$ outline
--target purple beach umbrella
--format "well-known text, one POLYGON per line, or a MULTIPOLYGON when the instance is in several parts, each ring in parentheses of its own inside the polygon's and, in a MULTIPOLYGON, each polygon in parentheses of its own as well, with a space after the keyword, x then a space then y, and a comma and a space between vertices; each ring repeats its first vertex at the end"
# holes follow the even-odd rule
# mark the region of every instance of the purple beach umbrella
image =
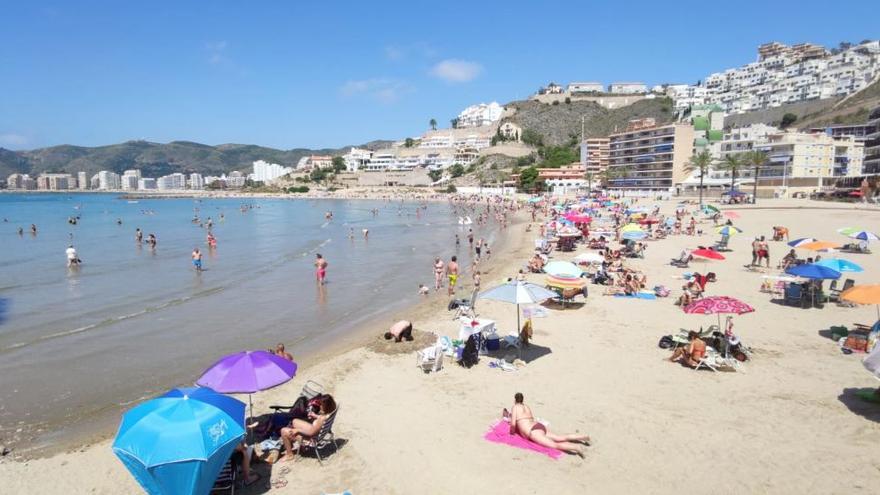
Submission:
POLYGON ((196 382, 199 386, 208 387, 220 393, 247 393, 249 397, 251 416, 253 416, 253 406, 250 398, 250 394, 275 387, 288 381, 295 376, 297 368, 296 363, 266 351, 258 350, 256 351, 243 351, 225 356, 208 368, 196 382))
POLYGON ((199 386, 208 387, 220 393, 252 393, 268 389, 289 381, 295 375, 298 364, 266 351, 257 351, 243 351, 225 356, 208 368, 196 382, 199 386))

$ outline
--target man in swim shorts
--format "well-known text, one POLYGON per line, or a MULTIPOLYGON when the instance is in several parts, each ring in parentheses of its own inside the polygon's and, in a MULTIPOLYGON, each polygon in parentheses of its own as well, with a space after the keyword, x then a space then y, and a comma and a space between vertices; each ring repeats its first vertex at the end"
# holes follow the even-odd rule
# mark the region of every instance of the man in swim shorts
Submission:
POLYGON ((448 287, 448 295, 452 296, 454 294, 458 276, 459 274, 459 268, 456 256, 452 256, 450 261, 446 267, 446 271, 448 278, 449 282, 448 287))
POLYGON ((319 252, 316 255, 315 268, 316 266, 316 276, 317 280, 320 285, 324 285, 326 276, 326 270, 328 263, 319 252))
POLYGON ((195 248, 192 253, 191 258, 192 256, 192 262, 197 272, 202 272, 202 254, 198 248, 195 248))

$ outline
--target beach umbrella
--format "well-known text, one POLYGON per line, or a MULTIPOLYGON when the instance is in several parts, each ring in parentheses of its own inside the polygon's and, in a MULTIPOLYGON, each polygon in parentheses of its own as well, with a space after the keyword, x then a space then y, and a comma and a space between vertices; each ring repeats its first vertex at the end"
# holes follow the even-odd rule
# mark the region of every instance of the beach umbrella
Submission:
POLYGON ((718 325, 720 329, 720 314, 735 314, 739 315, 747 313, 753 312, 754 308, 747 304, 734 298, 723 296, 710 296, 695 301, 684 308, 684 312, 688 314, 701 314, 705 315, 712 314, 716 314, 718 318, 718 325))
POLYGON ((719 260, 724 260, 725 258, 724 256, 716 251, 710 249, 700 248, 702 249, 697 249, 689 253, 694 256, 708 259, 719 260))
POLYGON ((813 251, 831 251, 835 249, 840 248, 840 245, 832 242, 822 241, 816 241, 803 244, 796 246, 798 248, 805 249, 813 251))
POLYGON ((572 212, 568 212, 564 217, 568 220, 575 223, 589 223, 593 220, 589 215, 577 214, 572 212))
POLYGON ((710 204, 706 204, 703 208, 704 211, 712 213, 712 214, 720 212, 720 210, 716 207, 710 204))
POLYGON ((740 218, 739 214, 735 212, 731 211, 728 211, 723 213, 723 216, 728 217, 726 218, 736 219, 740 218))
POLYGON ((875 345, 873 350, 869 352, 871 353, 863 360, 863 364, 866 369, 872 373, 875 377, 880 378, 880 345, 875 345))
POLYGON ((569 277, 560 277, 548 274, 546 277, 546 285, 552 287, 567 289, 573 288, 576 289, 582 289, 587 283, 586 279, 578 277, 573 278, 569 277))
POLYGON ((670 227, 674 226, 676 222, 676 220, 675 219, 670 217, 665 220, 665 224, 670 227))
POLYGON ((723 235, 730 236, 737 234, 742 232, 742 230, 734 226, 730 225, 724 225, 716 229, 716 233, 723 235))
POLYGON ((629 231, 623 233, 621 237, 625 239, 632 240, 640 240, 645 239, 648 235, 645 231, 629 231))
POLYGON ((533 304, 542 302, 546 300, 558 297, 556 293, 535 284, 524 282, 509 282, 487 290, 479 295, 478 298, 498 301, 516 305, 517 309, 517 332, 520 328, 520 315, 519 306, 522 304, 533 304))
POLYGON ((849 233, 848 237, 859 240, 868 241, 876 240, 880 240, 880 237, 873 233, 866 231, 857 231, 849 233))
POLYGON ((606 259, 601 255, 594 252, 586 252, 578 255, 572 260, 576 263, 601 263, 606 259))
POLYGON ((659 220, 655 218, 643 218, 638 221, 639 224, 644 225, 649 225, 649 226, 654 224, 659 223, 659 220))
POLYGON ((224 356, 207 369, 196 382, 199 386, 208 387, 222 393, 248 393, 250 408, 253 416, 253 407, 250 394, 260 391, 269 389, 286 382, 296 376, 297 364, 282 357, 263 350, 243 351, 224 356))
POLYGON ((184 388, 172 390, 162 396, 140 404, 124 414, 112 448, 116 455, 148 494, 155 495, 188 494, 208 494, 221 470, 245 434, 244 420, 245 404, 233 398, 219 394, 209 388, 184 388))
POLYGON ((838 271, 828 267, 813 263, 811 264, 806 264, 798 265, 788 268, 785 273, 803 278, 823 280, 824 279, 838 279, 842 274, 838 271))
POLYGON ((845 227, 838 229, 837 232, 843 235, 849 236, 851 233, 860 231, 864 230, 864 229, 857 227, 845 227))
POLYGON ((799 247, 805 244, 813 243, 818 241, 818 239, 817 239, 809 237, 807 238, 801 238, 790 241, 787 244, 792 247, 799 247))
POLYGON ((630 232, 641 232, 642 230, 641 226, 639 224, 635 223, 630 223, 625 225, 620 229, 621 233, 630 232))
POLYGON ((813 264, 830 268, 839 272, 862 272, 863 268, 857 264, 848 260, 837 258, 831 258, 827 259, 823 259, 813 264))
POLYGON ((877 306, 878 320, 880 320, 880 285, 857 285, 840 293, 839 299, 858 304, 873 304, 877 306))
POLYGON ((583 270, 575 264, 567 261, 552 261, 543 268, 544 272, 550 275, 566 278, 575 278, 579 277, 583 274, 583 270))

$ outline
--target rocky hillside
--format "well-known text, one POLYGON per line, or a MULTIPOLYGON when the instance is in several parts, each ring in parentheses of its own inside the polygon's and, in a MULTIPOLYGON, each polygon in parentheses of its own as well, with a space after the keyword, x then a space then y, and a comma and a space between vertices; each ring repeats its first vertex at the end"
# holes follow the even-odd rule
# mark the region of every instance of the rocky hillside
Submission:
MULTIPOLYGON (((130 141, 125 143, 96 147, 86 147, 63 145, 26 151, 12 151, 0 148, 0 179, 12 173, 27 173, 34 175, 45 172, 63 172, 74 173, 85 170, 90 176, 100 170, 108 170, 120 173, 127 169, 141 169, 145 176, 154 177, 176 172, 189 173, 216 174, 227 173, 233 170, 250 171, 252 162, 260 159, 287 166, 294 166, 301 157, 311 154, 340 154, 349 148, 315 150, 303 148, 284 150, 244 144, 223 144, 215 146, 183 141, 176 141, 168 143, 156 143, 144 141, 130 141)), ((378 149, 388 145, 389 141, 374 141, 360 146, 372 149, 378 149)))
POLYGON ((532 130, 541 135, 545 145, 554 146, 563 145, 571 141, 573 137, 579 138, 581 133, 582 117, 584 121, 584 133, 586 137, 603 137, 617 130, 624 130, 628 121, 636 118, 653 117, 661 124, 672 120, 672 101, 666 97, 635 102, 631 105, 615 109, 607 109, 595 103, 586 101, 571 101, 570 103, 546 104, 532 100, 512 102, 507 105, 517 110, 508 120, 520 126, 525 130, 532 130))

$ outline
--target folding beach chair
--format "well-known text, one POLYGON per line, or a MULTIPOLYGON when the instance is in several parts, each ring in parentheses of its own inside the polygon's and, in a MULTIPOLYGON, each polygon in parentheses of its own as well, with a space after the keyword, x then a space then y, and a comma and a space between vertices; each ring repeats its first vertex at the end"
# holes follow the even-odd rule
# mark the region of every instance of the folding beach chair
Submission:
POLYGON ((231 456, 224 465, 219 474, 210 492, 211 495, 222 494, 234 495, 237 482, 238 482, 238 467, 233 462, 231 456))
POLYGON ((453 316, 454 320, 464 316, 470 318, 476 318, 475 305, 478 295, 478 291, 474 290, 470 298, 471 299, 461 299, 457 300, 457 306, 455 314, 453 316))
POLYGON ((426 348, 421 351, 417 351, 417 366, 421 368, 426 373, 433 372, 437 372, 442 369, 443 361, 443 351, 442 346, 438 343, 431 347, 426 348))
POLYGON ((691 254, 684 250, 679 257, 674 259, 670 259, 670 265, 680 268, 687 268, 689 263, 693 258, 691 254))
POLYGON ((338 403, 336 408, 328 417, 319 431, 315 436, 305 438, 300 448, 303 449, 310 449, 314 451, 319 461, 319 464, 323 465, 323 459, 321 455, 321 450, 329 445, 333 445, 334 449, 334 454, 338 449, 338 445, 332 430, 339 408, 338 403))

